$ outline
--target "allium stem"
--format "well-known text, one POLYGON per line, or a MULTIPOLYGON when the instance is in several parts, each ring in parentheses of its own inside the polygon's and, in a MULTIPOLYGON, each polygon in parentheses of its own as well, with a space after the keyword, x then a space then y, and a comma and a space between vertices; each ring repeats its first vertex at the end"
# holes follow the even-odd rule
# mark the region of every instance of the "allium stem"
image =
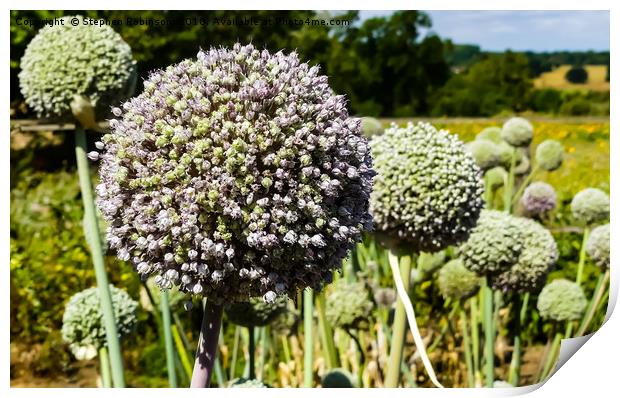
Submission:
POLYGON ((230 380, 234 379, 235 375, 236 365, 237 360, 239 343, 241 331, 241 327, 239 326, 235 326, 235 332, 234 336, 232 353, 230 369, 229 374, 229 378, 230 380))
POLYGON ((112 301, 107 274, 105 268, 101 239, 99 239, 100 233, 96 211, 87 155, 87 143, 85 129, 76 121, 75 140, 75 148, 79 180, 84 209, 86 236, 93 236, 89 243, 91 251, 100 298, 106 334, 107 347, 108 347, 114 387, 120 388, 125 387, 122 356, 112 301))
POLYGON ((163 327, 166 356, 167 368, 169 384, 169 387, 174 388, 178 387, 177 378, 174 361, 174 350, 171 326, 171 317, 168 296, 168 291, 161 291, 160 296, 160 304, 162 316, 163 327))
POLYGON ((494 353, 495 331, 493 320, 493 292, 488 281, 482 286, 484 301, 483 310, 483 318, 485 337, 484 353, 485 363, 484 370, 486 387, 492 387, 494 382, 494 353))
POLYGON ((475 386, 478 386, 478 382, 480 379, 480 353, 479 344, 480 340, 479 335, 479 327, 478 300, 478 294, 470 299, 471 326, 472 346, 473 366, 475 378, 476 381, 475 386))
POLYGON ((323 290, 317 294, 317 311, 319 324, 321 335, 321 340, 325 358, 327 363, 327 368, 332 369, 338 367, 338 359, 333 339, 333 331, 329 322, 326 318, 325 311, 325 294, 323 290))
POLYGON ((223 306, 206 301, 204 308, 204 312, 198 344, 190 388, 208 388, 209 386, 216 354, 223 310, 223 306))
POLYGON ((520 199, 520 198, 523 193, 523 192, 532 179, 535 174, 538 170, 538 166, 535 166, 525 179, 521 184, 517 191, 514 195, 512 201, 512 205, 516 204, 520 199))
POLYGON ((524 323, 530 296, 530 292, 526 292, 521 300, 521 295, 516 294, 514 300, 514 309, 520 308, 519 316, 517 318, 517 325, 514 338, 512 359, 510 365, 508 382, 515 386, 518 386, 520 381, 521 355, 521 336, 522 326, 524 323))
POLYGON ((589 303, 581 323, 577 331, 575 336, 578 337, 584 335, 592 320, 606 289, 607 289, 610 275, 609 269, 607 269, 604 275, 599 276, 592 298, 589 303))
POLYGON ((192 370, 188 355, 177 327, 176 325, 172 325, 171 329, 173 338, 179 357, 181 363, 184 371, 188 379, 190 379, 192 370))
POLYGON ((581 245, 580 250, 578 266, 576 280, 576 284, 580 285, 583 278, 583 274, 586 256, 586 243, 588 239, 590 231, 590 227, 585 227, 583 232, 583 236, 581 245))
POLYGON ((552 366, 555 365, 557 352, 563 335, 559 330, 556 334, 546 359, 544 368, 541 377, 539 381, 542 381, 546 379, 552 369, 552 366))
POLYGON ((110 365, 108 353, 107 348, 104 346, 99 349, 100 371, 102 380, 102 384, 104 388, 108 388, 112 387, 112 383, 110 365))
POLYGON ((468 387, 473 387, 475 386, 473 366, 473 362, 471 346, 468 326, 467 321, 467 316, 464 309, 459 305, 459 309, 461 325, 463 337, 463 342, 464 354, 467 371, 468 387))
POLYGON ((310 288, 306 288, 303 293, 304 317, 304 387, 309 388, 313 386, 313 350, 314 346, 313 329, 313 292, 310 288))

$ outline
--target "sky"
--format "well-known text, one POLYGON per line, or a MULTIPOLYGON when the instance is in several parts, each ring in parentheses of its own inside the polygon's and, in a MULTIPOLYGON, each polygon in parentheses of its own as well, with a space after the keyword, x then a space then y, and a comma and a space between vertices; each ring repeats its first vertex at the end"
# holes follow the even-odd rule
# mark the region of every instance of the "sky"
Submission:
MULTIPOLYGON (((449 38, 459 44, 477 44, 485 51, 503 51, 507 49, 518 51, 558 51, 562 50, 583 51, 587 50, 608 51, 610 47, 610 19, 608 11, 540 11, 426 11, 432 19, 431 31, 443 38, 449 38)), ((360 17, 364 19, 375 16, 390 15, 394 11, 360 11, 360 17)))

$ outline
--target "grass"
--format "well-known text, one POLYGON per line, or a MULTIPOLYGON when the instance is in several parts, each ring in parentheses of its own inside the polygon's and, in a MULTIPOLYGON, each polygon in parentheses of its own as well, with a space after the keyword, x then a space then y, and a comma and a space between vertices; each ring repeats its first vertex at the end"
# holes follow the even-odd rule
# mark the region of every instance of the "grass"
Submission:
POLYGON ((534 80, 534 86, 539 89, 548 88, 558 89, 562 90, 567 89, 585 89, 595 91, 610 91, 610 82, 606 81, 607 71, 607 66, 603 65, 586 65, 585 68, 588 73, 588 79, 586 83, 582 84, 574 84, 569 82, 565 79, 565 75, 571 67, 571 65, 562 65, 549 72, 542 73, 539 77, 534 80))

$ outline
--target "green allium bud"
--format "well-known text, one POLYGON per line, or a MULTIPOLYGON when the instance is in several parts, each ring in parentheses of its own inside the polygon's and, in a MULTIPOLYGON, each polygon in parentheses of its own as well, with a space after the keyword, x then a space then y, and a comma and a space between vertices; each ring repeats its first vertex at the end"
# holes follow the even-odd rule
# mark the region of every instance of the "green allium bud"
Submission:
POLYGON ((539 144, 536 149, 536 162, 537 166, 546 171, 553 171, 559 168, 562 164, 564 152, 564 148, 561 143, 555 140, 548 139, 539 144))
POLYGON ((373 304, 369 297, 369 293, 363 283, 359 282, 353 283, 349 283, 344 279, 340 279, 333 284, 331 292, 327 295, 326 304, 326 317, 332 326, 350 330, 368 330, 373 304))
POLYGON ((357 383, 355 377, 346 370, 341 368, 335 368, 329 370, 323 377, 321 382, 322 388, 355 388, 357 383))
POLYGON ((375 135, 379 135, 383 133, 384 129, 381 123, 378 119, 371 117, 361 117, 361 125, 362 133, 364 136, 369 138, 375 135))
POLYGON ((269 388, 268 386, 264 384, 260 381, 255 379, 240 378, 236 378, 232 380, 229 383, 228 387, 231 388, 269 388))
POLYGON ((529 121, 520 117, 513 117, 504 123, 501 134, 503 140, 515 147, 525 147, 529 145, 533 137, 533 127, 529 121))
POLYGON ((474 295, 478 290, 480 286, 480 279, 475 273, 470 271, 465 267, 460 259, 455 259, 445 264, 440 270, 438 274, 438 280, 439 288, 444 298, 459 299, 465 299, 474 295))
MULTIPOLYGON (((77 359, 90 359, 96 356, 98 349, 106 345, 106 334, 99 296, 99 290, 96 286, 82 291, 72 296, 66 306, 63 316, 63 323, 61 331, 63 340, 68 343, 71 350, 77 359)), ((138 305, 125 291, 110 285, 110 289, 119 338, 132 332, 137 322, 136 312, 138 305)))
POLYGON ((276 318, 287 310, 287 296, 280 296, 272 303, 266 302, 261 298, 253 298, 246 302, 239 302, 231 304, 225 307, 225 311, 227 316, 230 321, 238 325, 246 327, 256 327, 265 326, 273 322, 276 318))
POLYGON ((540 314, 543 319, 552 320, 558 322, 578 320, 583 316, 587 305, 587 301, 581 287, 575 282, 564 279, 556 279, 545 286, 542 290, 538 298, 537 307, 540 314))
POLYGON ((480 133, 478 133, 475 139, 478 140, 487 140, 491 141, 496 144, 502 143, 502 138, 501 134, 502 128, 495 126, 485 127, 480 133))
POLYGON ((391 239, 401 241, 412 250, 434 252, 467 239, 470 229, 474 226, 483 206, 481 172, 471 155, 465 150, 464 145, 455 135, 443 130, 437 130, 428 123, 409 124, 404 129, 393 125, 382 135, 373 137, 371 145, 377 172, 371 197, 371 208, 377 230, 391 239))
POLYGON ((602 268, 605 269, 609 268, 610 264, 610 224, 606 224, 594 228, 591 232, 586 243, 586 252, 597 265, 602 268))
POLYGON ((466 144, 466 148, 469 153, 471 153, 475 160, 477 165, 483 170, 487 170, 500 164, 501 158, 501 151, 497 144, 489 140, 481 139, 477 139, 466 144))
POLYGON ((502 167, 498 166, 486 171, 485 176, 486 183, 489 189, 494 190, 498 189, 503 186, 507 177, 507 171, 502 167))
POLYGON ((586 188, 575 195, 572 200, 571 205, 571 209, 573 217, 578 223, 589 225, 604 221, 608 219, 610 210, 610 203, 608 195, 600 189, 592 188, 586 188))
MULTIPOLYGON (((74 16, 62 17, 64 24, 43 27, 28 45, 20 62, 21 70, 19 74, 21 91, 27 103, 40 117, 66 119, 72 119, 71 103, 75 96, 82 96, 89 99, 95 109, 96 114, 101 118, 109 114, 110 106, 129 97, 134 90, 136 79, 136 64, 129 46, 110 26, 97 26, 82 24, 73 27, 69 22, 74 16)), ((77 15, 81 22, 82 17, 77 15)))

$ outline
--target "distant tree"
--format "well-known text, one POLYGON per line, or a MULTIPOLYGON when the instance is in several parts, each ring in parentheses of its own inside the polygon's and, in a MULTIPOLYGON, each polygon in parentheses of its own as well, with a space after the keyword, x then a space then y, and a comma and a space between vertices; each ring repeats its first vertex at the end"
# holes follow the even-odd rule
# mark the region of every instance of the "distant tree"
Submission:
POLYGON ((569 69, 565 75, 565 78, 568 82, 576 84, 583 84, 587 82, 588 78, 588 74, 585 68, 581 66, 574 66, 569 69))

